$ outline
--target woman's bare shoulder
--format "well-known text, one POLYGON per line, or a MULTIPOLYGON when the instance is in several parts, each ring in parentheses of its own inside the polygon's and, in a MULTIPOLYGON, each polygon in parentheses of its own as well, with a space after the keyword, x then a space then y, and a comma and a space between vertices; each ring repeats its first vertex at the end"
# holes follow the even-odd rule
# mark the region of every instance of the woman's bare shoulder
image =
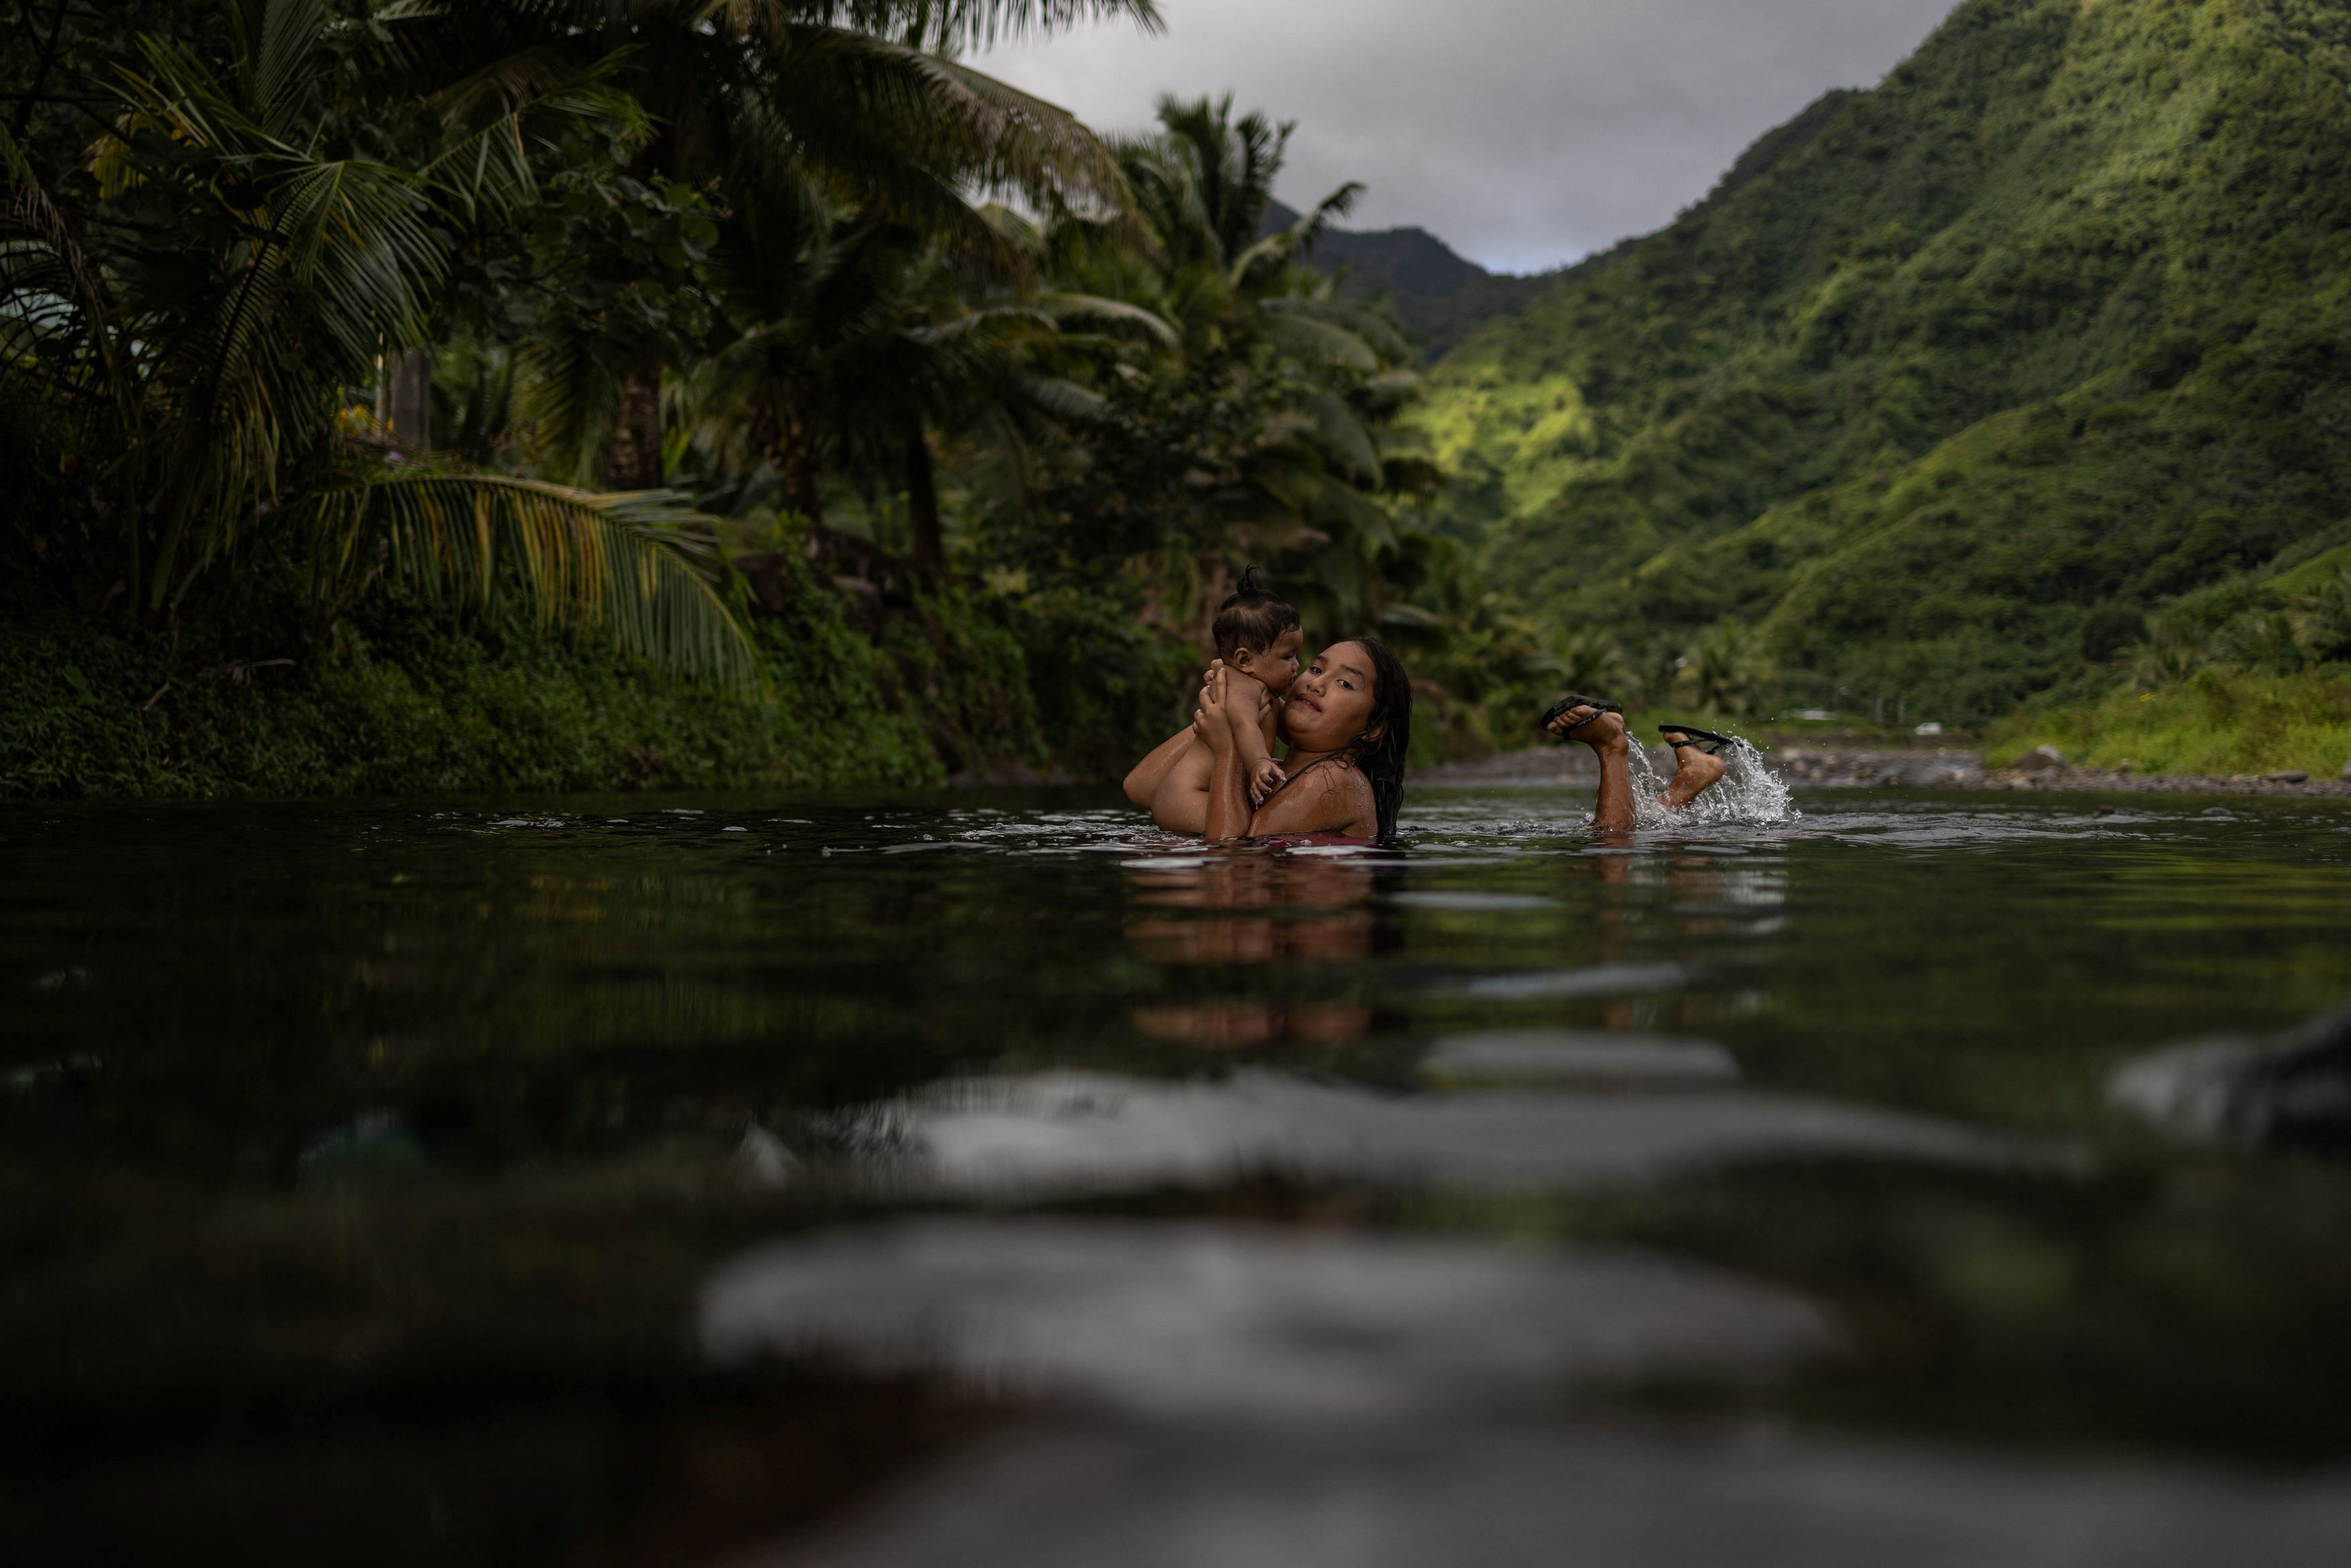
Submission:
POLYGON ((1376 803, 1369 780, 1348 761, 1335 760, 1312 765, 1299 774, 1257 813, 1250 828, 1253 835, 1317 832, 1333 832, 1368 836, 1376 832, 1376 803))

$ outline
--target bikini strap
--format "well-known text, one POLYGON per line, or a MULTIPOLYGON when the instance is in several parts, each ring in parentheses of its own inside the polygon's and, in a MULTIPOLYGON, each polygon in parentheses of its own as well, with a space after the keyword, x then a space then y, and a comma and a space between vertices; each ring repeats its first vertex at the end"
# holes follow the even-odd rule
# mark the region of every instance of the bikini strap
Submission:
POLYGON ((1308 764, 1296 774, 1286 776, 1283 783, 1266 802, 1268 805, 1283 792, 1317 767, 1332 762, 1343 762, 1353 766, 1354 752, 1351 749, 1323 756, 1308 764))

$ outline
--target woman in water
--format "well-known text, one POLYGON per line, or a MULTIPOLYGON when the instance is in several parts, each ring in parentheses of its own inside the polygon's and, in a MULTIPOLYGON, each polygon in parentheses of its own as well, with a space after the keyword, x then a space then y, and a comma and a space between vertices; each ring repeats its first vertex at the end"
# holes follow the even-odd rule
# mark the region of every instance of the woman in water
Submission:
POLYGON ((1366 841, 1385 841, 1395 834, 1410 731, 1411 687, 1398 656, 1375 639, 1342 641, 1322 651, 1292 682, 1280 721, 1290 751, 1282 764, 1288 779, 1260 807, 1251 808, 1238 727, 1259 722, 1255 705, 1240 701, 1238 682, 1229 688, 1223 670, 1213 670, 1202 692, 1194 727, 1214 753, 1205 838, 1215 841, 1314 835, 1366 841))

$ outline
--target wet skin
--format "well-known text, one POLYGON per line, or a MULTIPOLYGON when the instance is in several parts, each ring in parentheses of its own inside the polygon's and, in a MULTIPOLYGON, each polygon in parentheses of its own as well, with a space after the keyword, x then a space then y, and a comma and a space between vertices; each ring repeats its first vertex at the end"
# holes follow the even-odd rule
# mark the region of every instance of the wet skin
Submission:
MULTIPOLYGON (((1630 776, 1630 740, 1622 716, 1580 705, 1550 722, 1550 733, 1591 746, 1601 764, 1601 781, 1593 815, 1594 826, 1612 834, 1629 834, 1636 824, 1637 809, 1630 776)), ((1659 803, 1672 809, 1687 805, 1723 777, 1728 766, 1721 759, 1687 743, 1675 745, 1676 773, 1659 803)), ((1668 743, 1687 741, 1682 731, 1666 732, 1668 743)))

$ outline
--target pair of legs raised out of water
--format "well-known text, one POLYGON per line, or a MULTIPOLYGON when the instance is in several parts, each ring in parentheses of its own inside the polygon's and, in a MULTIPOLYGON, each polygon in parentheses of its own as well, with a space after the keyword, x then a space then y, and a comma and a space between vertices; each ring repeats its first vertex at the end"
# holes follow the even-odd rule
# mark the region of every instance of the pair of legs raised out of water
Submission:
MULTIPOLYGON (((1610 832, 1630 832, 1637 824, 1637 807, 1630 770, 1631 742, 1621 713, 1598 702, 1571 699, 1545 717, 1543 727, 1548 733, 1591 746, 1600 763, 1601 777, 1593 817, 1594 827, 1610 832)), ((1669 809, 1687 806, 1722 778, 1727 763, 1707 748, 1723 739, 1708 732, 1668 725, 1661 732, 1677 756, 1676 771, 1659 803, 1669 809)))

